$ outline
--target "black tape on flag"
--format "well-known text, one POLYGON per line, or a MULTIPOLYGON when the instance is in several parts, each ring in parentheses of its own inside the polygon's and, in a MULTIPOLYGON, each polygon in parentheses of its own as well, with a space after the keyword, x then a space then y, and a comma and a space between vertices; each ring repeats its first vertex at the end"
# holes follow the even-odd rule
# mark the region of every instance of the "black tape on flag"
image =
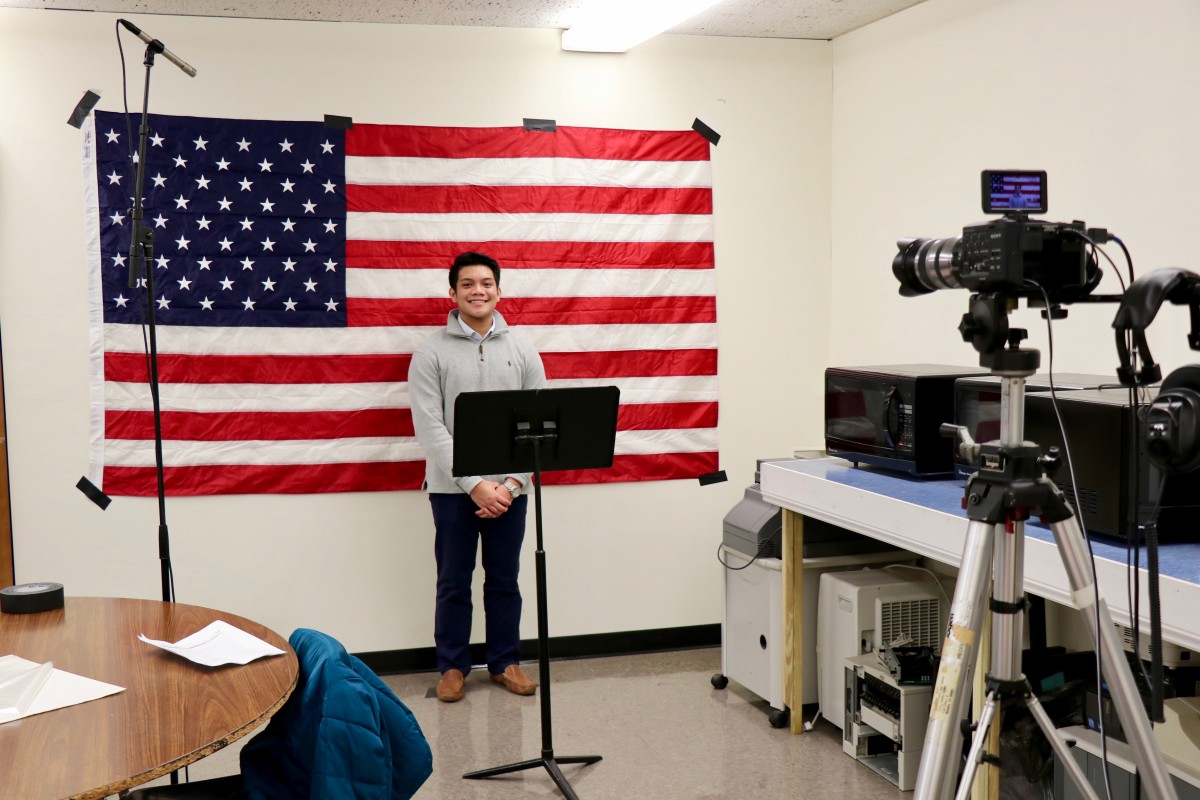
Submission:
POLYGON ((557 128, 556 121, 551 119, 545 119, 523 118, 523 124, 525 131, 552 132, 556 132, 557 128))
POLYGON ((324 117, 324 125, 329 128, 341 130, 350 130, 353 126, 352 117, 326 114, 324 117))
POLYGON ((711 145, 716 146, 719 142, 720 138, 720 134, 707 125, 698 118, 693 121, 692 129, 708 141, 711 145))
POLYGON ((725 470, 720 470, 715 472, 699 476, 698 479, 700 485, 705 486, 717 483, 724 482, 728 480, 725 470))
POLYGON ((67 121, 68 124, 80 130, 87 117, 98 102, 100 95, 92 90, 88 90, 79 101, 67 121))
POLYGON ((111 504, 111 498, 104 493, 97 487, 84 475, 75 486, 102 510, 104 510, 111 504))

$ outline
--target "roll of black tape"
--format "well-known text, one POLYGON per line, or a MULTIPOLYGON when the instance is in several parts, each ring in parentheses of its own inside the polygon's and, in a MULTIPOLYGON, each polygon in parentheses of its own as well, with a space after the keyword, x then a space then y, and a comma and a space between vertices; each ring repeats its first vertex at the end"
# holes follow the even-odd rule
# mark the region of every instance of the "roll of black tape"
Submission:
POLYGON ((63 608, 64 604, 64 590, 62 585, 57 583, 27 583, 0 589, 0 609, 3 613, 16 614, 34 613, 63 608))

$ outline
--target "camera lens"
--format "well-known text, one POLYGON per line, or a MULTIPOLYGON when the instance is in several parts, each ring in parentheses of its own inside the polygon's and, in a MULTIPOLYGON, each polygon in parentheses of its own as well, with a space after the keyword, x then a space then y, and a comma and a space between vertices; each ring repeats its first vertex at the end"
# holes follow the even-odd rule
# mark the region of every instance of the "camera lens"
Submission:
POLYGON ((941 289, 963 288, 959 280, 960 248, 961 237, 948 237, 939 239, 918 238, 898 240, 897 245, 899 251, 893 261, 893 274, 901 282, 900 295, 911 296, 929 293, 941 289))

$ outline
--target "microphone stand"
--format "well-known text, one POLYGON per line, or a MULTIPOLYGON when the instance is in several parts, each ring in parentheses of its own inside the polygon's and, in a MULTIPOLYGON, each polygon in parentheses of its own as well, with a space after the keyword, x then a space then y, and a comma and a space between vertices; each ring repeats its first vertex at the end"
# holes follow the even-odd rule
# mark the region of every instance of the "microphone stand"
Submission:
POLYGON ((153 248, 154 232, 144 224, 143 193, 148 135, 149 131, 148 112, 151 73, 156 53, 163 51, 162 44, 155 42, 147 46, 144 62, 146 68, 133 205, 131 212, 132 228, 129 261, 129 286, 136 289, 139 276, 144 281, 146 304, 146 320, 149 331, 149 383, 153 412, 159 524, 158 537, 162 598, 163 602, 173 602, 174 597, 168 528, 166 518, 165 490, 155 313, 153 294, 153 248))

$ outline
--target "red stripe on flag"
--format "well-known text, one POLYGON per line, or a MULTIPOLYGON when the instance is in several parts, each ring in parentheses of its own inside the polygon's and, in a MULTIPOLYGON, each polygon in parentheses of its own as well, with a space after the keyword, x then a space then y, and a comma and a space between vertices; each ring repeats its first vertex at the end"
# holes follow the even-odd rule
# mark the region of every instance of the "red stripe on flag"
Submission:
POLYGON ((621 405, 618 411, 618 430, 650 430, 696 428, 715 428, 718 423, 718 404, 714 402, 697 402, 695 403, 673 403, 621 405))
MULTIPOLYGON (((160 382, 195 384, 261 384, 265 385, 405 382, 412 355, 366 356, 349 355, 340 357, 344 364, 323 356, 245 356, 160 354, 160 382)), ((717 374, 717 351, 713 349, 551 352, 541 354, 547 377, 551 379, 598 379, 653 376, 697 376, 717 374)), ((147 383, 145 360, 140 354, 107 353, 105 364, 105 379, 118 382, 147 383)), ((435 320, 438 325, 445 323, 445 312, 435 320)))
POLYGON ((570 470, 544 473, 543 485, 556 485, 586 483, 602 483, 682 479, 692 479, 718 470, 719 454, 714 452, 638 455, 619 455, 614 457, 613 467, 606 469, 570 470))
POLYGON ((652 188, 525 186, 427 186, 347 185, 346 190, 347 211, 362 212, 417 213, 551 213, 555 212, 646 215, 653 214, 705 215, 712 213, 712 191, 706 188, 652 188))
POLYGON ((683 350, 590 351, 585 353, 573 352, 568 353, 546 352, 541 354, 546 374, 548 379, 569 379, 656 376, 686 376, 717 375, 717 351, 710 349, 683 350))
POLYGON ((542 242, 510 241, 477 242, 459 241, 382 241, 348 240, 346 244, 346 258, 348 267, 413 269, 444 268, 448 271, 456 255, 468 251, 484 252, 496 259, 502 268, 575 269, 609 268, 632 269, 640 268, 663 269, 714 269, 714 245, 710 242, 575 242, 551 241, 542 242))
MULTIPOLYGON (((406 380, 411 355, 390 354, 386 355, 352 354, 329 356, 306 355, 300 356, 274 355, 264 356, 166 354, 160 353, 158 357, 160 383, 288 384, 398 382, 406 380)), ((148 381, 146 358, 143 354, 109 352, 105 354, 105 381, 144 383, 148 381)), ((444 311, 438 324, 444 324, 446 316, 444 311)))
POLYGON ((485 158, 554 157, 634 161, 710 161, 710 144, 694 131, 649 131, 602 129, 579 127, 559 127, 556 132, 529 131, 516 127, 486 128, 468 128, 425 126, 394 126, 356 123, 345 135, 347 156, 378 156, 432 158, 485 158))
MULTIPOLYGON (((364 409, 352 411, 284 412, 196 412, 164 411, 161 415, 163 440, 204 441, 283 441, 305 439, 311 440, 368 437, 414 437, 411 411, 406 408, 389 409, 364 409)), ((126 411, 108 410, 105 414, 105 439, 149 440, 154 438, 153 412, 149 411, 126 411)))
MULTIPOLYGON (((187 467, 165 467, 164 474, 166 493, 172 496, 191 496, 225 494, 311 494, 331 492, 386 491, 419 489, 423 483, 425 470, 424 461, 345 463, 302 465, 276 465, 254 466, 219 465, 187 467)), ((105 466, 102 489, 111 495, 148 497, 157 494, 156 473, 155 467, 121 467, 105 466)))
MULTIPOLYGON (((218 494, 301 493, 414 490, 420 488, 424 479, 425 466, 423 461, 306 465, 167 467, 164 472, 167 494, 173 496, 193 496, 218 494)), ((692 479, 717 470, 719 462, 718 452, 615 456, 612 468, 553 472, 543 474, 543 485, 625 482, 680 479, 692 479)), ((153 467, 110 467, 104 469, 103 490, 111 495, 149 497, 156 495, 156 473, 153 467)))
MULTIPOLYGON (((195 441, 276 441, 374 437, 411 437, 415 436, 410 409, 370 409, 347 412, 191 412, 165 411, 160 415, 164 440, 195 441)), ((718 403, 623 404, 618 411, 618 430, 651 430, 717 427, 718 403)), ((155 437, 152 411, 124 411, 108 410, 105 415, 105 439, 151 440, 155 437)))
MULTIPOLYGON (((679 324, 716 322, 715 298, 711 296, 656 297, 532 297, 504 298, 502 311, 505 321, 516 325, 679 324)), ((445 324, 447 313, 455 306, 446 298, 346 298, 347 322, 350 327, 396 326, 436 326, 445 324)))

